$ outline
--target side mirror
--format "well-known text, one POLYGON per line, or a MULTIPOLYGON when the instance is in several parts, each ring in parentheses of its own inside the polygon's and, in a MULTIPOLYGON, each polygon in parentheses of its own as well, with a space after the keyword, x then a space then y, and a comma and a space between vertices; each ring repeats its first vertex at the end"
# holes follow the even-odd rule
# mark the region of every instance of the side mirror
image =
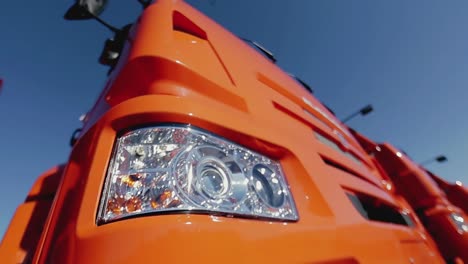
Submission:
POLYGON ((97 17, 102 13, 106 6, 108 0, 76 0, 75 4, 68 10, 64 16, 65 20, 78 20, 93 19, 97 17))

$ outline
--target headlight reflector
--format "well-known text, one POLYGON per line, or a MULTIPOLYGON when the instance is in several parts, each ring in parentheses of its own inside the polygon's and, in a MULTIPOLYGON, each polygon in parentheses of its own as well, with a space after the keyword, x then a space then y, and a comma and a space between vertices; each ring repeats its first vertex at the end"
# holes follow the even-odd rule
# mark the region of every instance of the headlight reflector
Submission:
POLYGON ((101 200, 98 222, 107 222, 121 218, 140 214, 175 211, 188 211, 269 218, 283 220, 298 220, 298 215, 279 162, 275 161, 255 152, 221 138, 188 126, 182 127, 163 126, 138 129, 128 132, 117 139, 107 176, 105 187, 101 200))

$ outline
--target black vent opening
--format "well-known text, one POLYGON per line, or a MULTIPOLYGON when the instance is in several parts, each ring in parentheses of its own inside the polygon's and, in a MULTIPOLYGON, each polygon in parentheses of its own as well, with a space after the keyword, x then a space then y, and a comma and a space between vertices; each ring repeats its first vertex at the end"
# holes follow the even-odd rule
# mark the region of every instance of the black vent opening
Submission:
POLYGON ((371 221, 374 221, 388 223, 413 227, 414 223, 408 213, 402 212, 397 208, 386 203, 381 200, 371 196, 360 193, 353 193, 347 192, 347 196, 351 201, 354 206, 363 217, 371 221))

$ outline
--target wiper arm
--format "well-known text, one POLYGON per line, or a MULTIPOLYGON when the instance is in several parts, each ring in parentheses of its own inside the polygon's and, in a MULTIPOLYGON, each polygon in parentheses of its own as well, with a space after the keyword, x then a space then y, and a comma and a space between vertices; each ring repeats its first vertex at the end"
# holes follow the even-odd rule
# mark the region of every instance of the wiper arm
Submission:
POLYGON ((290 73, 288 73, 289 76, 293 78, 299 83, 307 90, 311 93, 313 94, 314 92, 312 88, 304 81, 295 75, 290 73))
POLYGON ((244 41, 249 43, 253 45, 267 57, 274 63, 276 63, 277 60, 272 52, 267 49, 257 42, 247 39, 243 38, 239 38, 242 39, 244 41))

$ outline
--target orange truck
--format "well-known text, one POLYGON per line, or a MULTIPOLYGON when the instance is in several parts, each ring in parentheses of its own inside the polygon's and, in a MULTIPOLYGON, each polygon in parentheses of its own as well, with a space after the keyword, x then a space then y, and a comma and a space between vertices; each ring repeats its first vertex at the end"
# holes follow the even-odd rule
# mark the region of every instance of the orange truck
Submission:
POLYGON ((451 184, 414 162, 402 151, 387 143, 379 144, 356 132, 352 131, 355 137, 383 170, 387 181, 392 183, 395 187, 396 192, 405 198, 416 212, 426 229, 435 241, 444 258, 450 262, 458 262, 468 263, 468 216, 467 212, 468 200, 468 191, 461 183, 451 184))
POLYGON ((40 176, 13 217, 0 246, 0 263, 137 263, 152 262, 175 263, 300 263, 344 264, 369 263, 446 263, 412 208, 412 201, 395 192, 372 156, 368 155, 346 127, 300 83, 276 66, 266 50, 256 45, 268 58, 181 0, 138 1, 145 7, 142 14, 134 23, 121 29, 114 28, 99 18, 105 2, 79 0, 66 14, 67 19, 95 18, 115 32, 115 37, 107 41, 100 62, 110 66, 109 78, 96 103, 83 119, 83 126, 72 140, 73 147, 67 163, 51 169, 40 176))
POLYGON ((430 171, 426 170, 426 172, 436 183, 439 187, 445 194, 450 203, 461 209, 468 216, 468 188, 461 183, 459 180, 454 183, 450 183, 445 180, 439 176, 436 175, 430 171))

